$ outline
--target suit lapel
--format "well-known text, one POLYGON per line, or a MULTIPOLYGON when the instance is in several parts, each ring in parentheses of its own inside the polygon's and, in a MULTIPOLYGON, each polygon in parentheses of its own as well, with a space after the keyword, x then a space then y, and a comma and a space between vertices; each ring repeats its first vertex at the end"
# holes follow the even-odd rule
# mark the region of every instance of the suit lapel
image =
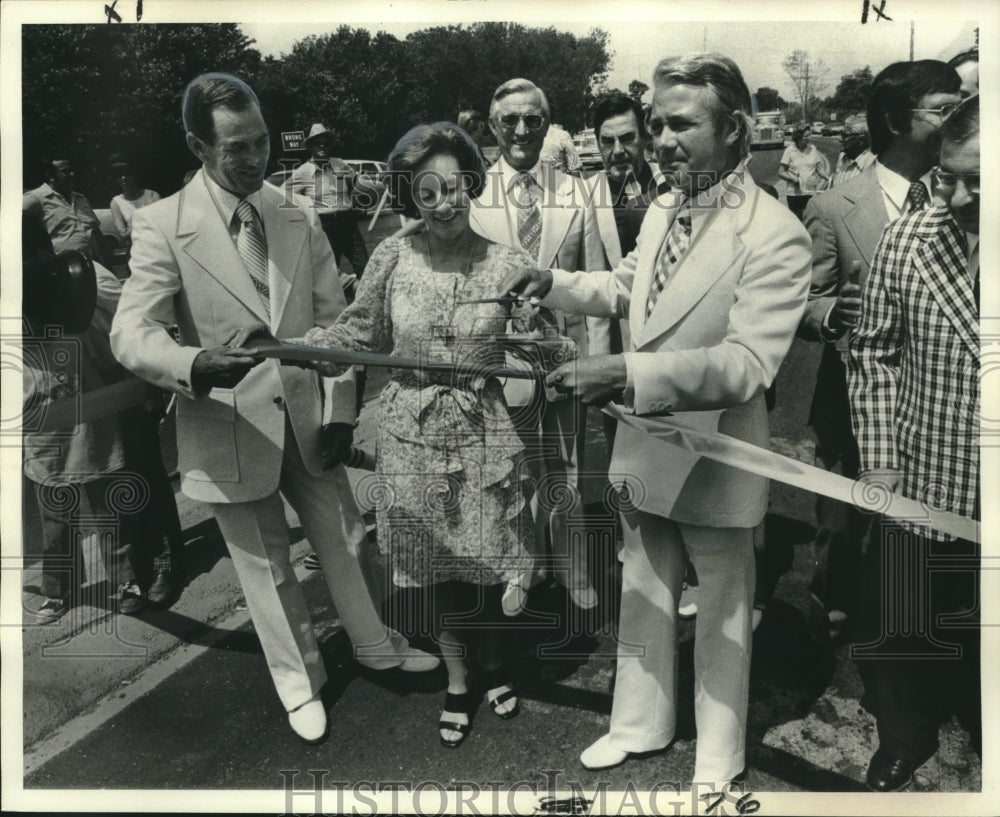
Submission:
POLYGON ((263 322, 267 322, 267 314, 243 262, 210 194, 201 170, 182 191, 178 209, 177 239, 189 257, 228 290, 263 322))
POLYGON ((305 216, 297 207, 281 206, 284 201, 284 195, 266 183, 260 192, 263 212, 263 219, 268 248, 269 274, 269 284, 271 288, 272 325, 279 328, 281 320, 306 242, 307 225, 305 216))
MULTIPOLYGON (((670 329, 691 310, 706 293, 732 266, 743 253, 743 245, 739 235, 739 225, 736 215, 737 211, 717 206, 709 212, 693 237, 688 250, 671 273, 665 289, 660 295, 648 320, 643 326, 636 343, 639 348, 670 329)), ((657 258, 662 244, 661 238, 649 269, 644 288, 646 295, 640 303, 633 302, 644 314, 657 258)))
POLYGON ((573 219, 578 210, 571 205, 582 205, 582 201, 574 202, 574 178, 557 173, 550 165, 542 164, 538 174, 542 191, 541 208, 542 224, 538 262, 540 267, 545 268, 558 265, 558 253, 570 228, 573 219))
POLYGON ((850 207, 843 217, 845 226, 867 267, 871 266, 873 254, 889 217, 875 170, 874 162, 864 171, 866 184, 863 192, 845 198, 850 207))
POLYGON ((665 208, 651 207, 647 213, 643 226, 644 233, 648 231, 649 239, 649 250, 640 254, 637 260, 629 307, 629 327, 631 331, 635 348, 639 349, 645 337, 646 308, 656 263, 669 226, 673 220, 676 204, 665 208))
POLYGON ((946 212, 942 211, 927 226, 934 232, 930 240, 919 246, 914 256, 914 266, 943 313, 975 357, 979 357, 978 323, 972 285, 968 275, 968 264, 959 228, 946 212))

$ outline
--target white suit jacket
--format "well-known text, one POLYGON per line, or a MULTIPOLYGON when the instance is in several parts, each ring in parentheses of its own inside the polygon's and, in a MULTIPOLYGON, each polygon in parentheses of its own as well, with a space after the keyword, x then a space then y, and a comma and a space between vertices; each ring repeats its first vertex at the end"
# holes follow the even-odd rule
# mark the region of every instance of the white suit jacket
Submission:
MULTIPOLYGON (((637 415, 668 411, 676 421, 697 429, 717 431, 765 448, 770 444, 763 393, 773 380, 789 348, 807 301, 811 260, 809 236, 792 213, 756 186, 748 173, 739 171, 723 180, 722 204, 696 214, 692 241, 647 320, 645 313, 656 260, 677 208, 673 193, 658 197, 649 208, 635 248, 613 272, 582 276, 554 270, 554 287, 542 304, 606 317, 628 317, 631 333, 631 350, 624 355, 630 378, 625 400, 637 415)), ((717 527, 753 527, 764 517, 767 501, 767 480, 697 456, 620 423, 609 474, 615 484, 628 483, 633 503, 642 510, 686 523, 717 527)), ((644 423, 663 423, 651 417, 644 423)))
MULTIPOLYGON (((584 272, 608 269, 592 199, 593 194, 581 179, 564 173, 543 162, 538 169, 538 180, 542 190, 542 226, 538 263, 541 268, 556 267, 584 272)), ((514 172, 499 161, 487 171, 485 187, 479 197, 472 202, 470 221, 472 228, 479 234, 497 243, 520 247, 517 231, 517 207, 506 194, 504 170, 514 172)), ((577 343, 580 356, 608 352, 607 322, 596 323, 578 315, 556 314, 560 328, 577 343), (596 343, 589 343, 588 330, 593 325, 596 343)))
MULTIPOLYGON (((133 229, 131 276, 125 284, 112 328, 112 349, 121 363, 143 379, 178 394, 177 436, 182 488, 186 495, 205 502, 242 502, 263 498, 278 489, 287 412, 307 470, 321 474, 320 430, 323 423, 355 421, 353 377, 328 380, 308 371, 266 360, 254 368, 234 389, 213 388, 198 394, 191 387, 191 364, 201 350, 224 345, 241 326, 268 322, 263 305, 209 191, 202 171, 175 195, 137 211, 133 229), (180 330, 180 345, 167 332, 175 322, 180 330)), ((283 192, 266 182, 261 189, 262 217, 267 244, 272 313, 270 327, 276 337, 299 337, 312 327, 330 325, 346 305, 330 246, 312 209, 288 202, 283 192)))

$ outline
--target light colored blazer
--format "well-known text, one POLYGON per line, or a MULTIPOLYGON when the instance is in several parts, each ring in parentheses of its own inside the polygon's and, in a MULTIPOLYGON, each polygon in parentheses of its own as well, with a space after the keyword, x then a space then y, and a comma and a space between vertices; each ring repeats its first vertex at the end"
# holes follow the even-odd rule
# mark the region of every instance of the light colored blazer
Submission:
MULTIPOLYGON (((539 168, 539 183, 542 188, 542 226, 538 264, 540 268, 556 267, 587 272, 607 269, 597 218, 591 202, 592 194, 581 179, 564 173, 549 165, 542 163, 539 168)), ((516 207, 507 194, 500 162, 487 170, 485 187, 479 197, 472 202, 470 220, 472 228, 479 234, 497 243, 519 247, 516 207)), ((577 343, 580 355, 606 353, 609 349, 606 321, 595 326, 598 344, 590 344, 588 338, 589 321, 582 316, 556 313, 556 317, 562 330, 577 343)))
MULTIPOLYGON (((759 189, 746 171, 727 177, 726 206, 713 206, 703 218, 697 215, 691 246, 672 274, 647 321, 645 313, 656 260, 677 209, 672 193, 654 199, 643 223, 636 249, 612 272, 582 276, 555 270, 553 288, 542 304, 611 318, 628 316, 632 349, 624 355, 630 378, 625 402, 637 415, 667 411, 673 413, 672 420, 697 429, 717 431, 766 448, 770 442, 763 392, 771 384, 788 350, 806 304, 810 275, 809 236, 789 210, 759 189)), ((642 510, 686 523, 715 527, 753 527, 764 517, 767 501, 767 480, 656 441, 642 431, 619 424, 609 476, 614 484, 627 483, 633 503, 642 510)), ((654 417, 641 422, 658 424, 654 417)))
MULTIPOLYGON (((809 201, 804 212, 803 221, 812 239, 813 265, 809 301, 799 332, 806 339, 820 341, 823 319, 833 305, 842 286, 847 283, 853 261, 861 262, 860 283, 863 287, 873 259, 875 249, 889 218, 873 161, 860 175, 831 190, 820 193, 809 201)), ((837 343, 839 349, 847 350, 848 340, 846 336, 837 343)))
MULTIPOLYGON (((137 211, 133 227, 132 276, 126 281, 112 328, 112 349, 121 363, 143 379, 178 394, 177 439, 183 492, 204 502, 243 502, 262 498, 277 490, 281 471, 286 411, 308 472, 318 475, 321 471, 320 426, 330 422, 355 421, 353 378, 324 379, 312 372, 266 360, 254 368, 234 389, 214 388, 198 394, 191 387, 191 364, 201 350, 221 346, 241 327, 267 321, 263 305, 207 187, 202 171, 175 195, 137 211), (180 345, 167 332, 175 322, 180 330, 180 345)), ((270 327, 276 337, 300 337, 313 326, 328 326, 346 306, 331 248, 312 209, 287 204, 284 192, 265 182, 260 192, 264 230, 267 239, 272 313, 270 327)))

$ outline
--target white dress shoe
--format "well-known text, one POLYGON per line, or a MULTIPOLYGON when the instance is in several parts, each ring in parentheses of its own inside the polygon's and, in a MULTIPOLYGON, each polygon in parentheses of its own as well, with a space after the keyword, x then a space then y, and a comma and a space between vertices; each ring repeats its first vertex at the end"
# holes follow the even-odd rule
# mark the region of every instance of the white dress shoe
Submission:
POLYGON ((505 616, 512 617, 519 615, 524 609, 531 580, 531 572, 526 572, 521 574, 516 578, 509 580, 501 600, 501 606, 505 616))
POLYGON ((289 724, 295 733, 305 742, 309 744, 316 744, 322 742, 327 736, 328 724, 327 713, 318 693, 311 700, 288 713, 289 724))
POLYGON ((398 665, 398 669, 407 672, 424 672, 433 670, 439 666, 440 660, 438 657, 413 647, 408 647, 404 653, 405 657, 401 664, 398 665))
POLYGON ((587 770, 596 770, 614 767, 619 765, 627 759, 629 752, 620 749, 612 745, 610 734, 606 734, 581 753, 580 761, 587 770))

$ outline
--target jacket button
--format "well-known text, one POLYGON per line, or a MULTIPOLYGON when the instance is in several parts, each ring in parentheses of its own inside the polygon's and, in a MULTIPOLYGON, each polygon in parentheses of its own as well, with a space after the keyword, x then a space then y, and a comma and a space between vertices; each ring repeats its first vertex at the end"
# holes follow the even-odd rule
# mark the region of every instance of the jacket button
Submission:
POLYGON ((284 399, 280 396, 276 396, 273 401, 278 408, 282 410, 284 409, 284 399))

